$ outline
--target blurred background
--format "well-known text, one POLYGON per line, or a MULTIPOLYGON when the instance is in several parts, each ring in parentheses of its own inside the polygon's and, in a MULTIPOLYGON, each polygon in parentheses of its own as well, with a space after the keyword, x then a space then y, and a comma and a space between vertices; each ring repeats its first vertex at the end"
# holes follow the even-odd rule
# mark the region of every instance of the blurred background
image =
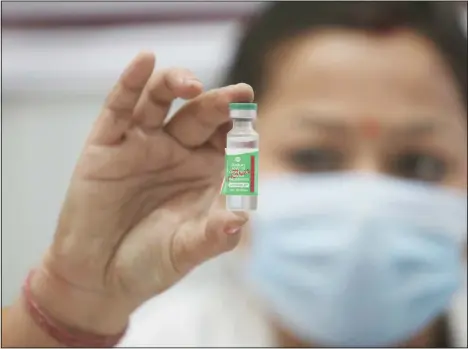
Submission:
MULTIPOLYGON (((243 22, 265 6, 265 2, 167 2, 147 3, 131 2, 107 3, 94 1, 78 2, 46 2, 30 1, 2 3, 2 201, 2 305, 6 306, 13 301, 28 270, 38 261, 53 235, 59 210, 76 160, 93 121, 99 112, 101 103, 126 64, 141 48, 156 52, 158 67, 179 66, 190 68, 209 89, 217 84, 229 62, 243 22)), ((466 13, 460 12, 461 20, 466 24, 466 13)))
POLYGON ((92 123, 99 111, 104 98, 127 63, 141 49, 152 50, 157 54, 157 67, 180 66, 191 69, 208 88, 217 84, 231 56, 241 24, 264 4, 255 2, 222 2, 216 3, 172 2, 145 3, 131 2, 109 3, 88 1, 71 3, 61 2, 2 2, 2 149, 2 205, 2 305, 8 305, 13 301, 27 272, 39 259, 53 236, 57 217, 74 165, 92 123))

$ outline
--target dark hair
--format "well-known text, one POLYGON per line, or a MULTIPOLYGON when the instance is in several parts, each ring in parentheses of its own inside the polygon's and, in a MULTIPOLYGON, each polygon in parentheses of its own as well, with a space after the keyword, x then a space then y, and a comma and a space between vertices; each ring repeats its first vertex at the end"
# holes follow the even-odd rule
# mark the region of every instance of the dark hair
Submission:
POLYGON ((307 1, 301 2, 287 1, 273 3, 262 13, 251 21, 242 39, 230 70, 226 78, 226 85, 242 82, 248 83, 254 88, 257 98, 262 95, 265 82, 265 64, 268 53, 290 38, 318 28, 329 27, 338 27, 368 31, 377 33, 403 27, 412 30, 429 39, 435 44, 450 67, 459 86, 465 105, 467 101, 467 43, 465 34, 460 24, 460 13, 461 9, 457 3, 450 2, 402 1, 395 2, 379 1, 307 1))

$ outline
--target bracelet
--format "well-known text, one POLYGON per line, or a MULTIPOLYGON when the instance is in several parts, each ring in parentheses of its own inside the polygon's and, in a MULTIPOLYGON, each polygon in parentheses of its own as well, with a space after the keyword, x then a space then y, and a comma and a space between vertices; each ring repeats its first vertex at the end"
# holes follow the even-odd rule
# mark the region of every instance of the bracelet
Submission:
POLYGON ((49 315, 37 304, 32 295, 31 290, 31 281, 34 271, 31 271, 26 279, 23 288, 23 293, 27 311, 37 325, 49 335, 61 344, 67 347, 113 347, 117 345, 125 334, 126 329, 120 333, 113 335, 101 335, 74 329, 72 330, 49 315))

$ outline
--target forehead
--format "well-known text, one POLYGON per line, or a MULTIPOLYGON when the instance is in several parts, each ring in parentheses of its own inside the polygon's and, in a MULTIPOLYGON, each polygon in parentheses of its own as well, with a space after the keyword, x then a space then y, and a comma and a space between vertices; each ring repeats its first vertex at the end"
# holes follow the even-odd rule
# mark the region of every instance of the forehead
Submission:
POLYGON ((370 115, 393 119, 397 122, 399 117, 405 119, 411 114, 451 115, 464 113, 459 92, 448 68, 444 63, 439 53, 429 40, 407 31, 403 30, 389 34, 374 35, 356 31, 326 30, 305 35, 279 47, 273 56, 266 96, 273 105, 293 105, 298 107, 302 104, 315 104, 316 108, 343 110, 332 114, 349 118, 351 114, 362 115, 370 115))

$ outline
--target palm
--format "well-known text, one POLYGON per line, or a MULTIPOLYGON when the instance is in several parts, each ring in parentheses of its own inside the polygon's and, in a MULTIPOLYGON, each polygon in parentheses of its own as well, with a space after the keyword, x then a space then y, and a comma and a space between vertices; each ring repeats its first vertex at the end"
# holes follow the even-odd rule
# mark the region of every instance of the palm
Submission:
POLYGON ((251 90, 245 85, 229 94, 220 90, 201 94, 201 85, 195 82, 182 87, 173 81, 181 71, 157 75, 148 82, 154 63, 151 55, 140 55, 123 75, 96 124, 76 168, 60 218, 54 246, 50 255, 59 262, 54 264, 55 272, 68 277, 68 281, 96 291, 118 290, 124 296, 141 300, 168 287, 208 255, 196 251, 197 242, 187 239, 187 232, 192 230, 194 239, 203 240, 209 212, 221 184, 225 131, 219 127, 227 122, 227 103, 252 98, 251 90), (166 126, 162 124, 172 100, 177 97, 192 98, 166 126), (217 98, 226 105, 226 113, 223 113, 217 98), (70 233, 71 229, 83 232, 79 237, 70 233), (60 256, 67 254, 67 262, 60 261, 60 256))

